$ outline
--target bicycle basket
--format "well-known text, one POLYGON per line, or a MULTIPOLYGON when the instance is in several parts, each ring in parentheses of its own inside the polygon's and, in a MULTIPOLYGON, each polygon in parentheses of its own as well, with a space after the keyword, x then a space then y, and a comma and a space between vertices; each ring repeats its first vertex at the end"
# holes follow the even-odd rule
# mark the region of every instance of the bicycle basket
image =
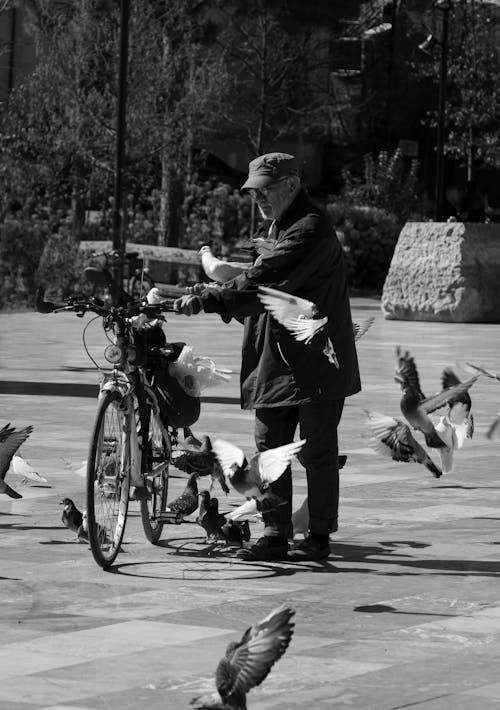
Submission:
POLYGON ((177 428, 190 426, 196 422, 200 415, 201 398, 190 396, 176 378, 169 373, 169 366, 172 361, 172 356, 166 356, 160 355, 153 373, 152 386, 158 399, 161 417, 165 426, 169 425, 177 428))

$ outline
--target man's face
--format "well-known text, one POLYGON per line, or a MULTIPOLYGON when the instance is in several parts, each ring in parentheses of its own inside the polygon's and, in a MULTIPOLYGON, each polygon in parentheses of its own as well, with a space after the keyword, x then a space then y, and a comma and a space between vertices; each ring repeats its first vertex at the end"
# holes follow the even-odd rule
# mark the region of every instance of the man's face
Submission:
POLYGON ((288 177, 285 177, 266 187, 257 189, 249 189, 248 192, 257 205, 262 216, 267 219, 278 219, 292 201, 294 189, 288 177))

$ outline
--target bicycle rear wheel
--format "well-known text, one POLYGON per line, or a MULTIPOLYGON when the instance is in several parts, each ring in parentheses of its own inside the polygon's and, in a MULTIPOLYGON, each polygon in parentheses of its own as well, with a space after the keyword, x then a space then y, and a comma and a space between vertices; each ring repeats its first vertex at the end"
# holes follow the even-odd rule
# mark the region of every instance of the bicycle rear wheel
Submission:
POLYGON ((145 271, 142 276, 134 275, 130 280, 129 293, 133 300, 139 300, 145 297, 150 290, 154 288, 155 284, 152 278, 145 271))
POLYGON ((87 518, 89 542, 95 561, 103 568, 109 567, 114 561, 120 549, 124 533, 128 510, 130 479, 130 418, 126 410, 121 407, 121 400, 114 392, 105 392, 99 402, 94 429, 91 440, 87 470, 87 518))
POLYGON ((142 470, 146 480, 146 485, 150 495, 147 500, 141 499, 141 515, 145 534, 147 539, 154 544, 158 542, 161 536, 164 524, 162 517, 166 510, 169 478, 169 466, 171 451, 171 444, 169 434, 162 426, 157 415, 149 410, 146 426, 144 428, 143 439, 142 470))

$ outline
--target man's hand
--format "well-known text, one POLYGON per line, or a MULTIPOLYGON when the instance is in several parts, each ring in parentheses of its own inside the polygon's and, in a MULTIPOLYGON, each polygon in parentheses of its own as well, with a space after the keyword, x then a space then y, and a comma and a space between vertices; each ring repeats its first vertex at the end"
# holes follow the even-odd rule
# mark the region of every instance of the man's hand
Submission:
POLYGON ((174 300, 174 310, 179 313, 189 316, 200 313, 203 309, 202 308, 202 302, 199 296, 192 294, 188 294, 174 300))

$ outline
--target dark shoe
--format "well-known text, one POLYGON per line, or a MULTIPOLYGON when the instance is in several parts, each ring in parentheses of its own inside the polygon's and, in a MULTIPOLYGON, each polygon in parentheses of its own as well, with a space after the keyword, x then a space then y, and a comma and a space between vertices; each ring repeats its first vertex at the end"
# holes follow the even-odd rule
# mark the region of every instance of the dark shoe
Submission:
POLYGON ((324 543, 315 538, 308 536, 294 547, 287 555, 288 559, 294 561, 309 561, 326 559, 330 553, 330 549, 329 542, 324 543))
POLYGON ((237 551, 236 556, 240 559, 251 561, 265 561, 277 559, 287 559, 287 554, 289 550, 289 546, 287 540, 283 538, 264 536, 255 541, 243 542, 242 548, 237 551))

